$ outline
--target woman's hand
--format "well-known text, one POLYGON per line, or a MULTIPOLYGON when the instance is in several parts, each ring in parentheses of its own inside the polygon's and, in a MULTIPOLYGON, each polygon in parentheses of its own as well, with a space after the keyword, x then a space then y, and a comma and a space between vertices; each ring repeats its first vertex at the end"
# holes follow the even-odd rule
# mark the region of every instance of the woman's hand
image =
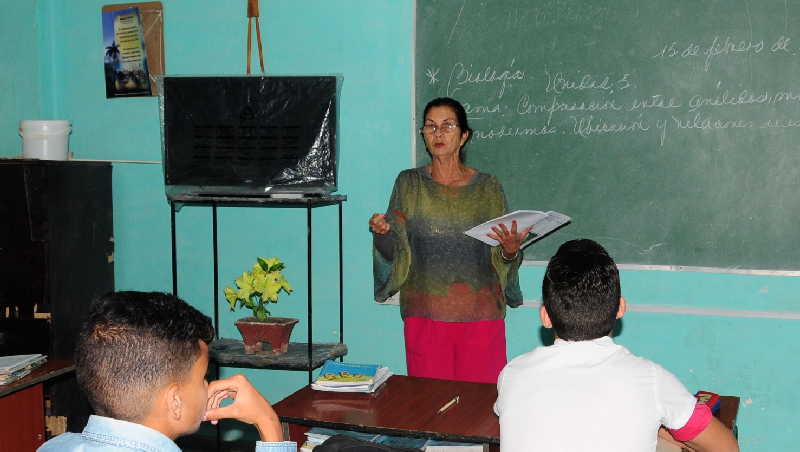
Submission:
POLYGON ((370 230, 374 233, 383 235, 390 231, 391 226, 386 220, 384 214, 376 213, 371 216, 369 222, 369 226, 370 230))
POLYGON ((514 259, 519 251, 524 238, 528 235, 532 226, 527 228, 521 232, 517 233, 517 220, 512 220, 510 231, 503 222, 491 228, 494 233, 488 233, 487 236, 498 241, 502 249, 503 256, 506 260, 510 260, 514 259))

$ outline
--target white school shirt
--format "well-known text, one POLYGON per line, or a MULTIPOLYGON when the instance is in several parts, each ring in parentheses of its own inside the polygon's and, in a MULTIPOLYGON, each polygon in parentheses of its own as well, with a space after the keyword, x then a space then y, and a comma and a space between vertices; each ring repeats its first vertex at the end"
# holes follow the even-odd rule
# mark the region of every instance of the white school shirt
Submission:
POLYGON ((632 355, 625 347, 615 344, 609 336, 589 341, 565 341, 557 339, 552 346, 537 348, 514 359, 505 366, 498 379, 498 398, 493 408, 500 418, 501 452, 533 451, 586 452, 644 452, 656 450, 658 428, 662 425, 672 429, 683 427, 692 415, 696 400, 676 377, 651 361, 632 355))

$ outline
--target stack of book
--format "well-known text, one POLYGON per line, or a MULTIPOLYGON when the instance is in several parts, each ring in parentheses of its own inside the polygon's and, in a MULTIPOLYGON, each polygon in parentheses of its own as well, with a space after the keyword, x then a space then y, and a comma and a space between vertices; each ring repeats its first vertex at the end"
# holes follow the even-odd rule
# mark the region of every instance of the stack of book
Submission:
POLYGON ((337 435, 344 435, 353 437, 358 439, 400 448, 415 449, 425 452, 483 452, 487 449, 487 445, 471 443, 440 441, 422 438, 404 437, 358 432, 317 427, 314 427, 306 432, 306 440, 299 450, 302 452, 310 452, 316 447, 332 436, 337 435))
POLYGON ((353 392, 372 393, 384 383, 392 374, 390 370, 386 367, 375 364, 360 364, 336 362, 331 360, 327 360, 321 369, 318 377, 314 381, 311 386, 314 390, 341 392, 353 392))
POLYGON ((32 370, 46 362, 47 356, 40 354, 32 354, 30 355, 20 355, 0 356, 0 385, 8 384, 18 380, 29 374, 32 370))
POLYGON ((306 440, 299 450, 302 452, 309 452, 329 438, 336 435, 345 435, 362 440, 373 442, 381 435, 359 432, 318 427, 313 427, 306 432, 306 440))

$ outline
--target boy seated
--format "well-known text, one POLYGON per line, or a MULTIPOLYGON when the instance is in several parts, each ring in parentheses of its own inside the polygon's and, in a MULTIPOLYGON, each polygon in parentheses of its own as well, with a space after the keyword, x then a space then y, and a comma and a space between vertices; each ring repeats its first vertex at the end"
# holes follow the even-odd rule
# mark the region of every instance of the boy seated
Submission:
POLYGON ((196 431, 203 419, 216 423, 219 419, 230 418, 257 426, 262 441, 256 443, 256 451, 295 452, 297 444, 283 441, 282 430, 277 416, 270 405, 242 374, 209 383, 205 379, 208 362, 208 345, 214 334, 210 319, 177 297, 162 293, 118 292, 107 295, 93 302, 87 321, 80 332, 75 356, 77 380, 97 415, 92 415, 82 433, 63 433, 39 447, 39 452, 60 451, 180 451, 173 440, 196 431), (220 403, 227 398, 233 398, 233 403, 221 408, 220 403))
POLYGON ((569 241, 561 246, 548 264, 543 283, 543 305, 540 310, 540 318, 544 328, 554 328, 556 340, 552 346, 539 347, 514 359, 505 366, 498 379, 498 397, 494 408, 500 419, 501 451, 590 451, 639 452, 656 450, 659 426, 667 426, 674 438, 702 451, 738 451, 738 445, 731 431, 713 417, 705 404, 699 404, 674 375, 649 360, 632 355, 625 347, 615 344, 611 336, 616 320, 625 315, 626 303, 620 294, 619 273, 614 261, 600 245, 589 239, 569 241))

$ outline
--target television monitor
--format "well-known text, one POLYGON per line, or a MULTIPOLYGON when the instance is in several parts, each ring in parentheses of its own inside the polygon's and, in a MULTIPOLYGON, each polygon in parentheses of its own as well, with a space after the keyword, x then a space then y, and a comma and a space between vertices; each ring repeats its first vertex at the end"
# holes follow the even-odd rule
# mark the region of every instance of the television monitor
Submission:
POLYGON ((274 194, 325 195, 336 191, 337 143, 337 104, 338 80, 336 76, 164 76, 160 92, 164 173, 167 198, 172 199, 200 196, 266 196, 274 194))

